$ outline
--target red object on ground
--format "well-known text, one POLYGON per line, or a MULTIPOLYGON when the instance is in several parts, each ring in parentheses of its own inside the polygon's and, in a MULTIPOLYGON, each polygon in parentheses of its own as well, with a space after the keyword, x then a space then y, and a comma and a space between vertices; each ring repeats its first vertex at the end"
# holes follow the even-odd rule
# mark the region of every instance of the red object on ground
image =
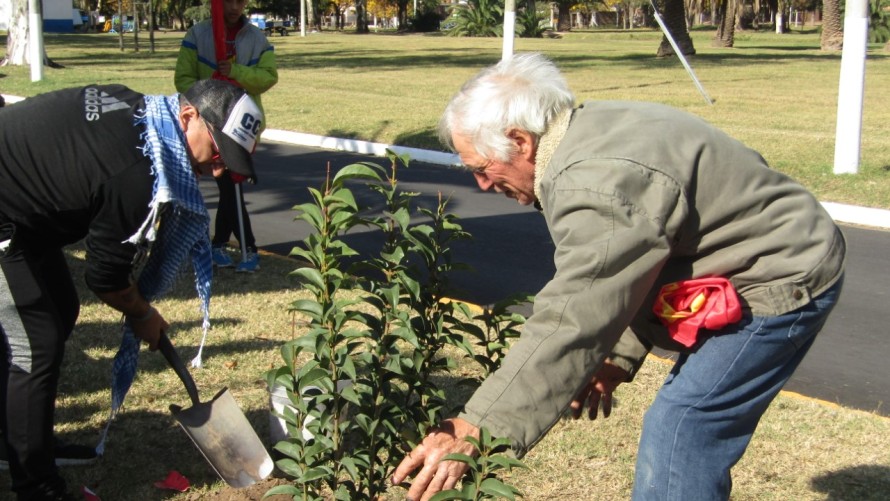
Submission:
POLYGON ((653 311, 667 328, 671 337, 686 347, 691 347, 697 342, 700 329, 716 330, 741 320, 741 306, 734 288, 727 278, 711 277, 679 281, 662 286, 653 306, 653 311))
POLYGON ((85 486, 82 486, 82 493, 85 501, 101 501, 99 497, 95 493, 85 486))
POLYGON ((163 481, 154 482, 155 487, 163 489, 174 490, 181 492, 184 492, 190 488, 190 483, 188 479, 175 470, 171 470, 163 481))

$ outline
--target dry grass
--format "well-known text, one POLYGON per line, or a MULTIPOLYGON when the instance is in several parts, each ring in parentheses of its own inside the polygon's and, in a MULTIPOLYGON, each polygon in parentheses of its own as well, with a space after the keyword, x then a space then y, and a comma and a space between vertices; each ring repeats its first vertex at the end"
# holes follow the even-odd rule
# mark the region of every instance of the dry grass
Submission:
MULTIPOLYGON (((734 500, 885 500, 890 488, 890 420, 876 415, 782 394, 768 411, 746 456, 734 470, 734 500)), ((89 486, 106 501, 170 499, 180 501, 258 499, 275 480, 249 490, 233 491, 219 480, 168 412, 169 404, 189 405, 183 387, 159 354, 143 351, 138 375, 121 415, 112 425, 104 457, 93 467, 67 467, 63 471, 72 486, 89 486), (159 490, 152 485, 172 470, 179 471, 192 481, 192 489, 183 495, 159 490)), ((281 363, 277 347, 297 334, 287 304, 305 295, 286 274, 298 266, 292 260, 264 255, 260 273, 239 276, 229 269, 214 275, 213 326, 204 354, 204 368, 192 370, 203 401, 227 386, 261 437, 268 437, 268 394, 261 373, 281 363)), ((609 419, 592 421, 562 421, 525 459, 530 470, 515 472, 510 480, 531 500, 574 499, 620 500, 629 498, 638 436, 643 415, 669 368, 668 362, 653 357, 633 383, 619 388, 620 405, 609 419)), ((77 329, 68 344, 58 404, 57 432, 63 439, 89 443, 97 441, 108 417, 111 362, 119 341, 119 316, 99 303, 80 283, 83 306, 77 329)), ((184 277, 168 297, 156 304, 172 325, 171 336, 185 361, 194 356, 201 335, 199 309, 190 277, 184 277)), ((76 249, 70 260, 75 277, 82 277, 82 251, 76 249)), ((404 499, 404 490, 394 487, 390 499, 404 499)), ((455 404, 467 396, 456 390, 452 393, 455 404)), ((2 477, 0 492, 8 490, 8 478, 2 477)))

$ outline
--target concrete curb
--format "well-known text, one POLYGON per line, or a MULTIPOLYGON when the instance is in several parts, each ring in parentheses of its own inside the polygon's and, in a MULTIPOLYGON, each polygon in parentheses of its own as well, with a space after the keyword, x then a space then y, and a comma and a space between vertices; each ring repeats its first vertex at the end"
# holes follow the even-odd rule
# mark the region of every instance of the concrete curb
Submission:
MULTIPOLYGON (((350 139, 323 136, 277 129, 266 129, 262 135, 262 139, 289 144, 384 157, 388 148, 398 154, 408 154, 414 161, 451 166, 460 164, 457 154, 350 139)), ((821 202, 835 221, 883 229, 890 229, 890 210, 855 206, 830 202, 821 202)), ((24 97, 3 95, 8 104, 22 101, 24 97)))
MULTIPOLYGON (((430 163, 451 166, 460 164, 458 155, 440 152, 347 139, 342 139, 288 131, 276 129, 267 129, 263 132, 262 139, 290 144, 362 154, 368 154, 384 157, 387 148, 399 154, 408 153, 413 160, 430 163)), ((835 221, 890 230, 890 210, 855 206, 830 202, 822 202, 823 206, 835 221)))

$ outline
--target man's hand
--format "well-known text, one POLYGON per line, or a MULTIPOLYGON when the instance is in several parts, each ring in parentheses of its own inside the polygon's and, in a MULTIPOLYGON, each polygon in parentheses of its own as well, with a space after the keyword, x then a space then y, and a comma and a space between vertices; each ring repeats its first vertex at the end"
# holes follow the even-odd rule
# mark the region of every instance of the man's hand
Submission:
POLYGON ((404 458, 395 471, 391 480, 394 485, 402 483, 410 473, 420 468, 407 494, 407 499, 411 501, 426 501, 438 492, 453 488, 468 469, 468 465, 462 462, 441 460, 446 456, 453 453, 459 453, 475 457, 477 452, 474 446, 464 439, 468 437, 479 438, 479 429, 462 419, 455 418, 443 421, 438 427, 432 428, 422 442, 404 458))
POLYGON ((231 74, 232 64, 231 60, 225 59, 226 60, 221 60, 217 62, 217 71, 223 76, 227 77, 231 74))
POLYGON ((156 309, 146 300, 142 297, 135 285, 131 285, 124 290, 105 292, 96 292, 97 296, 105 303, 124 314, 127 322, 131 325, 136 336, 147 343, 152 351, 156 351, 161 332, 168 329, 169 325, 156 309))
POLYGON ((606 359, 601 367, 590 381, 579 392, 571 403, 570 408, 574 419, 580 418, 585 402, 589 401, 588 418, 592 420, 596 419, 600 403, 602 401, 603 417, 607 418, 611 415, 612 403, 612 394, 619 384, 626 381, 629 376, 628 372, 621 368, 612 364, 610 360, 606 359))
POLYGON ((149 313, 141 318, 126 317, 132 328, 135 336, 144 341, 148 344, 151 351, 157 350, 161 333, 165 332, 169 329, 169 325, 159 312, 153 307, 151 307, 149 313))

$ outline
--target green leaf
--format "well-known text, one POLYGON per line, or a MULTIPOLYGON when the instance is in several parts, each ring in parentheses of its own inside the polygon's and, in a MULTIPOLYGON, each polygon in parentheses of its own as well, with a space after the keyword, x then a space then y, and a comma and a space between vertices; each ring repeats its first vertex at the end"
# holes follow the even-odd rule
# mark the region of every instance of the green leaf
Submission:
POLYGON ((490 456, 485 459, 489 462, 488 463, 496 465, 500 469, 512 470, 514 468, 528 468, 524 463, 518 460, 514 459, 510 457, 499 455, 494 456, 490 456))
POLYGON ((287 495, 297 497, 300 493, 296 486, 292 485, 277 485, 268 490, 263 496, 263 499, 275 495, 287 495))
POLYGON ((334 177, 332 184, 335 186, 342 186, 342 183, 351 179, 365 179, 375 181, 382 181, 379 172, 383 170, 379 165, 368 162, 361 162, 345 166, 339 170, 334 177))
MULTIPOLYGON (((274 445, 275 450, 280 452, 288 457, 292 458, 297 459, 302 457, 302 448, 298 445, 292 442, 286 441, 280 441, 274 445)), ((280 461, 286 461, 285 459, 280 461)))
POLYGON ((323 216, 320 208, 311 203, 305 203, 293 207, 293 209, 299 212, 295 219, 302 219, 311 225, 317 231, 323 227, 323 216))
POLYGON ((312 385, 326 378, 330 378, 330 375, 327 370, 320 368, 315 368, 300 376, 298 382, 298 388, 300 393, 302 394, 308 386, 312 385))
POLYGON ((324 290, 324 282, 321 274, 318 270, 311 268, 300 268, 290 273, 290 274, 297 277, 301 282, 310 284, 314 286, 319 290, 324 290))
POLYGON ((297 311, 309 314, 314 319, 320 318, 322 313, 322 307, 316 300, 300 299, 291 303, 290 310, 297 311))
POLYGON ((326 467, 315 467, 309 469, 301 476, 297 480, 302 483, 309 483, 316 480, 326 477, 333 474, 333 472, 330 468, 326 467))
POLYGON ((471 470, 478 470, 478 464, 474 458, 468 455, 459 453, 453 453, 445 456, 442 460, 450 460, 462 462, 468 465, 471 470))
POLYGON ((505 484, 497 478, 488 478, 483 480, 480 486, 480 490, 484 493, 494 497, 505 498, 511 500, 515 500, 515 496, 519 491, 513 487, 505 484))
POLYGON ((292 477, 298 477, 302 474, 302 470, 298 464, 298 463, 291 459, 283 459, 276 462, 276 466, 283 472, 292 477))
POLYGON ((348 386, 343 389, 340 393, 341 397, 346 400, 356 405, 360 405, 361 401, 358 394, 355 390, 353 386, 348 386))
POLYGON ((468 501, 472 501, 472 497, 466 495, 460 491, 455 489, 451 489, 449 490, 441 491, 433 496, 429 501, 448 501, 455 500, 468 501))

